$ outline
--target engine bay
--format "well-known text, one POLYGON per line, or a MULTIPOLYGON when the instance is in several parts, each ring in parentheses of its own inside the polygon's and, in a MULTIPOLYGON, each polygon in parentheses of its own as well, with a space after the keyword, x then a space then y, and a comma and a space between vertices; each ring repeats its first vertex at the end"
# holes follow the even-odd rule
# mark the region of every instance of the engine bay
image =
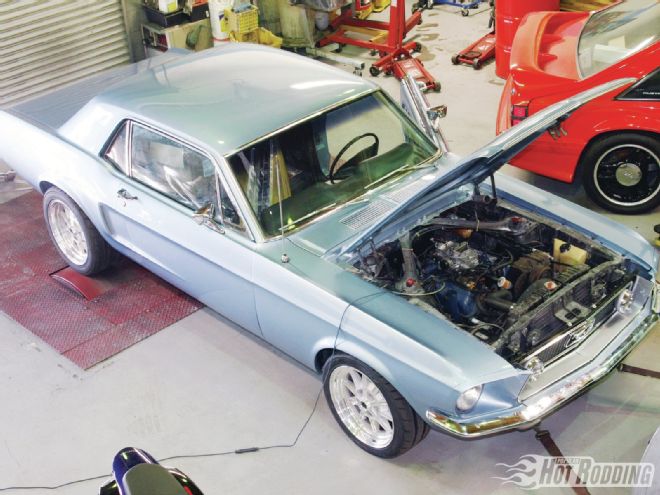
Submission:
POLYGON ((476 196, 470 200, 423 222, 391 242, 362 249, 354 266, 364 278, 408 300, 425 310, 451 322, 493 348, 501 356, 513 363, 527 365, 531 357, 536 356, 547 364, 574 345, 576 329, 588 326, 582 335, 592 331, 613 311, 616 303, 613 296, 631 285, 632 276, 622 257, 570 228, 486 196, 476 196), (567 340, 558 341, 563 333, 567 340))

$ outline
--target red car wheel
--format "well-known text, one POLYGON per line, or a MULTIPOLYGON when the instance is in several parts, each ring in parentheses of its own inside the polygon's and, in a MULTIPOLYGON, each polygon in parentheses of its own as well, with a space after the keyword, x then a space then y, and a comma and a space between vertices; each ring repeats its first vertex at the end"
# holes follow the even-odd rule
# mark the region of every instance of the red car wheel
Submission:
POLYGON ((618 213, 635 214, 646 212, 660 205, 660 138, 656 135, 650 135, 634 133, 623 133, 605 137, 593 143, 582 157, 584 187, 587 192, 594 201, 605 209, 618 213))

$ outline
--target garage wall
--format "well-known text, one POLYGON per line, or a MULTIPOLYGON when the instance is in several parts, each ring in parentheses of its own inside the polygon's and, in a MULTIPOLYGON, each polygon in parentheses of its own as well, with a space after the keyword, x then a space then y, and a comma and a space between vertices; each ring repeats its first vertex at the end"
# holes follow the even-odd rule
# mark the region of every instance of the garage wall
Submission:
POLYGON ((0 2, 0 108, 4 108, 103 70, 130 62, 131 58, 126 32, 125 19, 120 0, 15 0, 0 2))

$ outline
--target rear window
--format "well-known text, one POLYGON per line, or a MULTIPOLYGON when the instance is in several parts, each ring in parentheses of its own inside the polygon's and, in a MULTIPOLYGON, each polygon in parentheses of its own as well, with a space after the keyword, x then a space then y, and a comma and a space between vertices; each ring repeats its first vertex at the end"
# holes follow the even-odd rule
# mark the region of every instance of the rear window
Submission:
POLYGON ((660 39, 660 0, 628 0, 593 14, 586 24, 581 34, 578 47, 578 62, 582 76, 587 77, 601 71, 619 61, 649 46, 660 39))

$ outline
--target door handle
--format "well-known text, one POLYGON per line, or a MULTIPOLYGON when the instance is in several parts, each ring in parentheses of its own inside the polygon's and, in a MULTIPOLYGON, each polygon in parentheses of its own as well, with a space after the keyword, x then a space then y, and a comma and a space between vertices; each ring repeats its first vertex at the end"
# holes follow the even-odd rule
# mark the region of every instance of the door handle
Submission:
POLYGON ((122 188, 122 189, 118 190, 117 193, 117 197, 118 197, 125 200, 137 200, 138 198, 137 196, 133 195, 127 191, 128 190, 122 188))

